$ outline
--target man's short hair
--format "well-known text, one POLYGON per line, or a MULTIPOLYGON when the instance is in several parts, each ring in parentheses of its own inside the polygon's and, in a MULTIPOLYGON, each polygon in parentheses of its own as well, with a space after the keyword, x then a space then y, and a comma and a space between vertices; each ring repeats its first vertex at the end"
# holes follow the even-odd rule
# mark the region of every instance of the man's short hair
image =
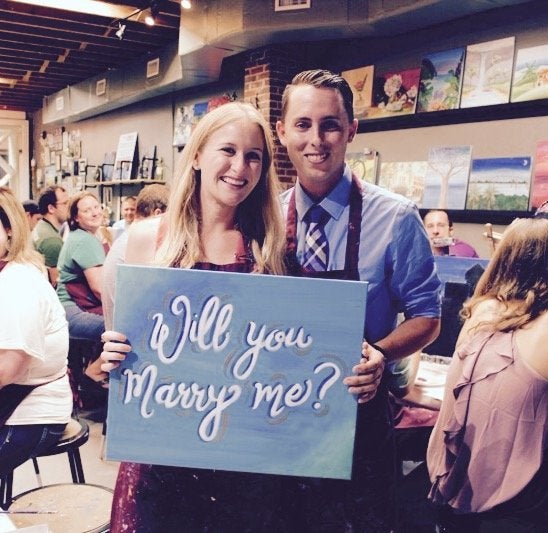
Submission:
POLYGON ((301 85, 310 85, 317 88, 329 88, 338 91, 342 98, 345 110, 350 123, 354 120, 353 101, 353 93, 347 81, 341 76, 330 71, 322 69, 315 69, 301 72, 295 75, 290 84, 287 85, 282 96, 282 110, 281 115, 284 119, 287 109, 289 96, 294 87, 301 85))
POLYGON ((163 184, 151 184, 146 186, 142 189, 137 197, 136 212, 136 216, 140 218, 146 218, 152 216, 155 210, 159 209, 162 213, 166 211, 169 197, 169 189, 167 185, 163 184))
POLYGON ((25 212, 32 216, 40 213, 38 204, 35 201, 31 200, 27 200, 22 203, 25 212))
POLYGON ((50 186, 43 190, 40 195, 38 202, 38 206, 40 214, 45 215, 48 213, 48 205, 57 205, 57 198, 56 191, 59 190, 63 192, 66 192, 62 186, 57 185, 55 186, 50 186))

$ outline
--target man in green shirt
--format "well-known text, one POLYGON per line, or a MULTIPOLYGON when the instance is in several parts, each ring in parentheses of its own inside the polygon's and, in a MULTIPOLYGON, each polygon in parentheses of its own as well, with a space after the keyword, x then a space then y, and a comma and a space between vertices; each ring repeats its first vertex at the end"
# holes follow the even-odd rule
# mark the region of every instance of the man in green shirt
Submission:
POLYGON ((58 278, 57 263, 59 255, 63 242, 62 238, 59 232, 62 225, 68 218, 68 211, 69 195, 63 187, 59 186, 50 186, 41 193, 38 203, 42 218, 35 227, 32 233, 34 248, 44 256, 47 269, 50 281, 55 288, 58 278))

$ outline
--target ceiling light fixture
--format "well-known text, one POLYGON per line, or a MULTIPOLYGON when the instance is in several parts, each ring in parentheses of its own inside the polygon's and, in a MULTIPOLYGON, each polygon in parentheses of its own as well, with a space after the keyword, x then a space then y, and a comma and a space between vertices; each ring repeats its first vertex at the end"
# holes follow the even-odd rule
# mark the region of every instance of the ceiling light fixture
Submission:
POLYGON ((158 1, 157 0, 153 0, 150 5, 149 11, 145 16, 145 23, 150 26, 154 26, 156 22, 156 18, 158 17, 159 11, 158 1))
POLYGON ((192 5, 191 0, 181 0, 181 4, 182 8, 187 10, 191 9, 192 5))

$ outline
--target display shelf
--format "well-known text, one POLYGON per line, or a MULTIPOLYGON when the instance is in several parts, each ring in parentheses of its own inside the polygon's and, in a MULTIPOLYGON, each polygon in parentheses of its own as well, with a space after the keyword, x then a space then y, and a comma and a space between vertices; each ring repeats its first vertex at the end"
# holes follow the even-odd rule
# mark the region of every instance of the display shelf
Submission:
MULTIPOLYGON (((426 112, 374 119, 363 119, 359 121, 358 133, 367 133, 417 128, 442 126, 456 124, 476 123, 500 120, 548 116, 548 99, 541 99, 523 102, 513 103, 431 112, 426 112)), ((477 223, 481 224, 488 223, 500 225, 506 225, 510 223, 516 218, 528 218, 533 216, 534 211, 467 210, 452 210, 447 210, 453 222, 477 223)), ((420 208, 422 218, 429 209, 420 208)))
POLYGON ((460 109, 417 113, 391 117, 359 120, 358 133, 362 133, 403 129, 410 129, 422 127, 433 127, 443 125, 480 122, 509 119, 523 118, 548 115, 548 99, 543 99, 523 102, 494 105, 460 109))
POLYGON ((155 184, 161 184, 166 183, 162 180, 148 179, 137 179, 115 180, 101 181, 89 182, 85 182, 84 185, 86 187, 111 186, 124 185, 132 185, 155 184))

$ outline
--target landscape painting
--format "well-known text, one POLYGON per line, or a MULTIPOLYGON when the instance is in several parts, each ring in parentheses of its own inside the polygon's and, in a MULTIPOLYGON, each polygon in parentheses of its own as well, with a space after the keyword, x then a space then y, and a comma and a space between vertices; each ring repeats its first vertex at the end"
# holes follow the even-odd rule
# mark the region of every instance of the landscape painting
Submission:
POLYGON ((415 113, 420 75, 420 68, 415 68, 394 72, 390 72, 375 76, 373 86, 373 103, 367 115, 367 118, 381 118, 415 113))
POLYGON ((534 169, 532 181, 531 200, 531 209, 537 209, 544 201, 548 200, 548 140, 541 140, 537 144, 534 169))
POLYGON ((347 81, 351 88, 353 95, 353 105, 355 118, 360 119, 365 118, 372 103, 372 93, 373 83, 374 67, 371 65, 341 72, 341 76, 347 81))
POLYGON ((472 160, 466 204, 466 210, 497 210, 524 211, 528 209, 531 180, 531 157, 502 157, 500 158, 485 158, 472 160))
POLYGON ((458 108, 459 104, 462 79, 462 72, 466 49, 462 47, 426 55, 422 60, 417 108, 417 112, 429 112, 454 109, 458 108))
POLYGON ((471 146, 441 146, 431 148, 429 153, 423 198, 421 207, 432 209, 456 209, 461 210, 465 208, 467 187, 471 158, 471 146))
POLYGON ((516 102, 548 98, 548 44, 529 48, 519 49, 517 53, 512 86, 511 101, 516 102))
POLYGON ((463 79, 461 102, 460 107, 465 108, 508 103, 510 97, 514 52, 515 36, 467 46, 466 57, 463 79))
POLYGON ((427 161, 412 161, 410 162, 390 162, 382 163, 379 178, 378 185, 390 191, 404 196, 412 201, 420 208, 425 184, 425 177, 427 169, 427 161))

